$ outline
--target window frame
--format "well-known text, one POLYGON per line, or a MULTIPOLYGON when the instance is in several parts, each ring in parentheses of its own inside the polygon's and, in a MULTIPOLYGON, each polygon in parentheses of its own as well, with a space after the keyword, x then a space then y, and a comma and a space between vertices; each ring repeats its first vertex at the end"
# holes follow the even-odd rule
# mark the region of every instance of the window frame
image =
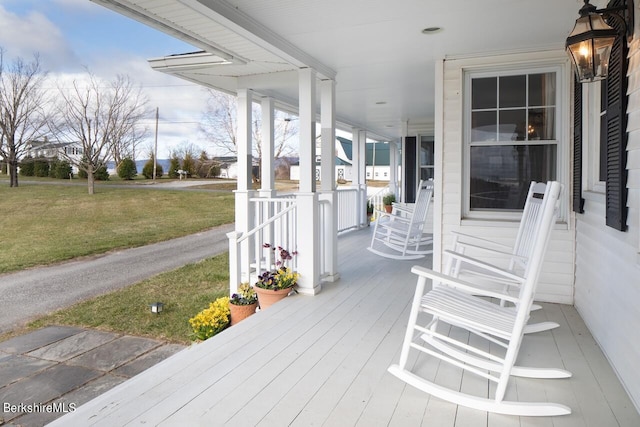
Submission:
MULTIPOLYGON (((569 133, 567 129, 569 117, 565 110, 569 100, 566 79, 568 62, 554 61, 548 63, 518 64, 481 68, 473 68, 463 69, 463 119, 462 164, 463 168, 462 215, 462 220, 484 220, 517 221, 521 215, 521 210, 516 211, 495 209, 491 210, 470 210, 470 189, 471 161, 470 154, 472 146, 517 145, 529 146, 534 145, 556 145, 556 180, 560 182, 567 188, 566 184, 570 174, 568 158, 570 150, 569 133), (479 78, 540 74, 541 73, 554 73, 556 77, 555 130, 555 140, 510 141, 501 141, 471 142, 471 121, 472 79, 479 78)), ((566 197, 562 197, 558 222, 566 222, 567 214, 567 206, 566 197)))

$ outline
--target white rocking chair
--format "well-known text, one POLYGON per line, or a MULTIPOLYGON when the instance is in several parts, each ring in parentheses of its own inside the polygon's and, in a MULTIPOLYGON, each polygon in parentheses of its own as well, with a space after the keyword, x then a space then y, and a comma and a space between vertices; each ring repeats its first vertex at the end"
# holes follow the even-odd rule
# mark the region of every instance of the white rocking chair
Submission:
POLYGON ((505 394, 510 376, 523 376, 533 378, 564 378, 572 376, 570 372, 559 369, 522 367, 515 364, 523 337, 544 256, 556 215, 556 206, 560 191, 560 184, 549 181, 544 195, 540 214, 534 228, 536 232, 530 259, 522 276, 510 273, 509 279, 520 284, 520 292, 517 297, 487 290, 478 289, 475 284, 421 267, 416 266, 411 271, 418 275, 418 280, 400 358, 399 364, 389 367, 389 372, 411 385, 432 395, 459 405, 495 413, 523 416, 553 416, 569 414, 571 410, 566 406, 557 403, 504 401, 505 394), (407 368, 410 350, 416 350, 473 373, 497 384, 493 398, 469 394, 435 383, 412 372, 407 368), (472 345, 473 340, 457 340, 454 335, 445 334, 441 324, 466 331, 488 341, 492 347, 503 347, 504 355, 493 354, 472 345), (487 300, 486 298, 504 299, 515 304, 516 309, 505 307, 487 300), (418 323, 421 312, 432 316, 423 327, 418 323), (440 285, 425 293, 428 278, 440 285))
MULTIPOLYGON (((531 182, 529 189, 514 246, 510 247, 493 241, 461 233, 454 232, 454 241, 451 250, 444 251, 448 256, 448 261, 444 271, 446 274, 466 279, 473 278, 476 285, 483 285, 491 289, 502 288, 502 292, 509 293, 514 290, 518 291, 518 283, 505 276, 505 272, 514 273, 523 272, 526 268, 531 256, 536 236, 534 227, 541 213, 542 200, 546 187, 545 183, 531 182), (467 250, 494 255, 506 257, 509 263, 506 270, 471 257, 466 252, 467 250)), ((555 322, 541 322, 525 326, 525 333, 533 333, 553 329, 560 325, 555 322)), ((534 304, 531 310, 537 310, 541 306, 534 304)), ((501 305, 505 305, 506 300, 500 300, 501 305)))
POLYGON ((376 217, 375 226, 370 246, 368 250, 378 255, 393 259, 406 260, 422 258, 427 254, 432 253, 432 249, 424 247, 432 244, 432 237, 423 235, 429 206, 433 192, 433 181, 420 181, 414 205, 410 207, 396 204, 391 213, 376 211, 376 217))

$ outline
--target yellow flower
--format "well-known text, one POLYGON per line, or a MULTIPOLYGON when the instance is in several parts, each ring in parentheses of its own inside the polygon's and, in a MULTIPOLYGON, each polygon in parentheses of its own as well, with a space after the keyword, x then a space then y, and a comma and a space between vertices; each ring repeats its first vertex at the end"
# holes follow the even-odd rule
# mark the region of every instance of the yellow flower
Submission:
POLYGON ((229 323, 230 312, 229 307, 229 297, 223 297, 216 300, 210 304, 209 308, 205 309, 189 320, 189 322, 193 329, 195 338, 202 340, 205 340, 218 333, 227 327, 229 323))

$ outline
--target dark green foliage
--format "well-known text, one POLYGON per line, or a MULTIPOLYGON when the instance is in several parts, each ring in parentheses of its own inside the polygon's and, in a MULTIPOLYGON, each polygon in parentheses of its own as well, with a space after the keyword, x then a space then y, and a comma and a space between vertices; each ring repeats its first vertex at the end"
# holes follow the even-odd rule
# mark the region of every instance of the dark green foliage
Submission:
POLYGON ((203 169, 207 171, 205 176, 201 176, 204 178, 215 178, 220 176, 221 170, 220 165, 218 164, 213 164, 209 162, 209 163, 202 165, 204 166, 200 169, 203 169))
POLYGON ((64 160, 60 160, 57 165, 55 174, 55 178, 62 179, 67 179, 72 177, 72 167, 71 165, 68 161, 64 160))
POLYGON ((124 180, 132 180, 137 174, 137 170, 135 162, 130 158, 125 158, 118 167, 117 172, 119 177, 124 180))
POLYGON ((49 177, 51 178, 55 178, 55 175, 57 167, 59 160, 56 156, 55 158, 54 158, 50 161, 49 168, 49 177))
POLYGON ((34 161, 32 157, 30 156, 26 156, 20 163, 20 175, 27 176, 34 176, 34 161))
MULTIPOLYGON (((95 180, 101 181, 105 181, 109 180, 109 175, 106 166, 102 165, 101 165, 94 171, 93 175, 95 180)), ((80 169, 78 173, 78 177, 83 179, 87 179, 88 177, 86 170, 80 169)))
POLYGON ((170 160, 170 164, 168 174, 169 178, 178 178, 178 174, 177 172, 180 168, 180 160, 174 155, 173 155, 170 160))
POLYGON ((197 175, 196 161, 190 153, 187 153, 184 157, 183 161, 182 162, 182 170, 186 171, 188 175, 188 176, 192 176, 197 175))
POLYGON ((48 177, 49 175, 49 162, 47 159, 43 158, 36 158, 33 163, 34 171, 34 176, 41 177, 48 177))
POLYGON ((59 179, 68 179, 72 173, 72 168, 68 161, 55 158, 51 160, 49 172, 49 177, 59 179))
POLYGON ((109 180, 109 174, 105 165, 102 165, 98 167, 94 173, 94 178, 99 181, 105 181, 109 180))
MULTIPOLYGON (((151 158, 145 164, 142 172, 143 176, 147 179, 153 179, 154 160, 155 159, 151 158)), ((156 168, 156 178, 158 178, 162 177, 163 173, 163 169, 161 165, 157 163, 156 168)))

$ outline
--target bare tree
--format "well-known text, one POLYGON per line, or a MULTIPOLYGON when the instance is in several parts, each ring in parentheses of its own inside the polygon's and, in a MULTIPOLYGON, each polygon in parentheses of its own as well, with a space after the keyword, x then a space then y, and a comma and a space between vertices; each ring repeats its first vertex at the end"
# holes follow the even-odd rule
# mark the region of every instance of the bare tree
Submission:
MULTIPOLYGON (((219 91, 207 89, 209 96, 200 129, 204 136, 217 148, 221 150, 223 155, 235 155, 237 151, 237 109, 236 98, 219 91)), ((293 154, 295 150, 291 145, 291 140, 298 132, 296 124, 283 112, 276 110, 274 134, 275 141, 274 158, 293 154)), ((261 110, 259 104, 253 104, 252 115, 254 119, 252 124, 253 152, 257 157, 261 157, 262 151, 261 119, 261 110)))
POLYGON ((146 99, 142 94, 141 89, 135 87, 128 76, 119 75, 113 81, 105 82, 88 72, 87 79, 73 81, 71 88, 67 90, 60 88, 60 103, 56 120, 52 122, 53 131, 59 140, 80 144, 83 154, 82 160, 67 155, 67 159, 88 175, 88 194, 94 194, 94 174, 99 167, 106 165, 107 161, 113 158, 114 146, 129 141, 137 140, 142 128, 141 121, 146 114, 146 99))
POLYGON ((8 165, 8 170, 10 177, 10 187, 18 187, 18 175, 17 170, 19 159, 24 155, 29 142, 43 135, 47 121, 46 108, 48 101, 43 84, 47 74, 41 70, 38 54, 34 55, 34 59, 28 63, 17 57, 11 64, 5 67, 4 58, 4 50, 0 47, 0 154, 8 165))
POLYGON ((139 122, 132 129, 128 130, 124 127, 120 130, 125 132, 123 135, 114 137, 114 142, 112 148, 112 157, 115 163, 116 169, 125 158, 130 158, 135 161, 136 153, 139 149, 140 144, 149 136, 149 130, 148 126, 141 126, 139 122))

